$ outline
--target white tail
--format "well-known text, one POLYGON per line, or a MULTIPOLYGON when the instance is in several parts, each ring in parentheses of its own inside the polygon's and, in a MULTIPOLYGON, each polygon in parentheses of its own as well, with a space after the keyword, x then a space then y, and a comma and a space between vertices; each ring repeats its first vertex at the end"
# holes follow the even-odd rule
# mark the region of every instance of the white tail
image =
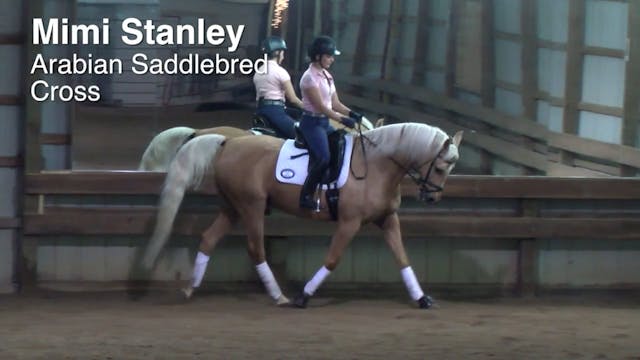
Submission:
POLYGON ((174 127, 161 132, 152 139, 142 156, 138 170, 145 171, 167 171, 172 160, 182 145, 184 144, 188 137, 194 134, 195 129, 187 127, 174 127))
POLYGON ((225 139, 223 135, 211 134, 197 137, 180 148, 170 165, 160 199, 155 228, 152 236, 147 246, 142 263, 144 269, 150 270, 153 266, 170 235, 175 218, 186 191, 192 189, 198 189, 212 161, 225 139))

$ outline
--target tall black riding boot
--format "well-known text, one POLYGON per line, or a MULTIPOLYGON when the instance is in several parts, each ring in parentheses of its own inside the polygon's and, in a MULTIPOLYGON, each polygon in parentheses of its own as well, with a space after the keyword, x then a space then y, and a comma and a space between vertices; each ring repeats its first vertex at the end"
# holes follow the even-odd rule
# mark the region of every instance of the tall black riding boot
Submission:
POLYGON ((309 170, 309 172, 304 184, 303 184, 300 195, 300 208, 316 209, 316 204, 313 198, 313 196, 318 185, 324 172, 325 168, 322 163, 315 163, 309 170))

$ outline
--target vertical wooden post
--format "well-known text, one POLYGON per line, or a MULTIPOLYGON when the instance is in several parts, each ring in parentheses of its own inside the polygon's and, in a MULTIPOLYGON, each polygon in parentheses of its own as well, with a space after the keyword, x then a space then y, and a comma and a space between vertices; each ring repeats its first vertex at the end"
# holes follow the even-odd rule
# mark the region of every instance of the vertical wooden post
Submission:
MULTIPOLYGON (((493 0, 482 0, 481 6, 482 10, 481 15, 482 16, 481 23, 482 32, 481 35, 481 59, 482 63, 481 92, 481 100, 484 107, 495 108, 495 70, 494 15, 493 17, 494 7, 493 0)), ((483 174, 492 174, 492 155, 487 151, 480 149, 480 169, 483 174)), ((480 126, 486 130, 492 127, 485 125, 480 126)))
POLYGON ((537 26, 536 5, 534 0, 522 0, 520 17, 521 21, 522 46, 521 61, 522 83, 522 100, 525 117, 534 121, 537 119, 537 58, 537 26))
POLYGON ((304 0, 299 0, 295 3, 296 11, 296 24, 295 39, 295 43, 294 47, 295 55, 294 59, 295 63, 293 67, 298 72, 302 72, 302 65, 306 52, 306 46, 302 43, 303 24, 302 20, 303 16, 303 12, 304 0))
MULTIPOLYGON (((400 20, 402 5, 401 0, 391 0, 390 4, 385 45, 381 65, 380 78, 384 80, 390 80, 394 69, 394 58, 399 41, 399 34, 398 25, 400 20)), ((386 104, 390 102, 390 94, 383 92, 382 95, 382 101, 386 104)))
MULTIPOLYGON (((537 44, 537 26, 536 5, 534 0, 521 0, 521 12, 520 16, 522 40, 521 45, 521 66, 522 84, 521 99, 522 97, 523 113, 524 117, 533 121, 537 120, 537 44)), ((533 149, 533 141, 527 140, 525 145, 527 149, 533 149)))
POLYGON ((424 86, 428 62, 429 32, 429 1, 418 1, 418 12, 416 30, 416 38, 414 58, 414 64, 411 82, 411 84, 418 86, 424 86))
MULTIPOLYGON (((537 243, 535 237, 530 239, 523 239, 519 240, 518 257, 518 269, 516 293, 520 296, 531 296, 535 295, 538 280, 537 271, 538 254, 537 243)), ((524 217, 538 217, 538 203, 534 200, 524 199, 521 205, 521 215, 524 217)))
POLYGON ((275 2, 277 0, 269 0, 268 12, 267 17, 267 24, 266 35, 267 37, 272 35, 272 24, 274 12, 275 2))
POLYGON ((373 11, 373 0, 364 0, 361 15, 357 38, 352 63, 352 75, 361 75, 362 73, 363 64, 367 49, 367 41, 371 23, 370 19, 373 11))
POLYGON ((320 33, 322 29, 322 0, 315 0, 314 5, 314 11, 313 32, 315 36, 320 35, 320 33))
MULTIPOLYGON (((43 167, 43 161, 40 142, 41 120, 41 104, 29 96, 25 96, 25 125, 23 129, 24 133, 24 145, 25 157, 24 169, 25 173, 36 173, 41 171, 43 167)), ((37 243, 35 239, 23 236, 22 238, 21 269, 20 279, 23 286, 34 286, 36 282, 36 273, 37 243)), ((34 45, 32 40, 33 36, 30 21, 25 21, 24 25, 24 31, 27 36, 27 40, 25 48, 25 59, 28 64, 32 63, 36 55, 42 51, 41 45, 34 45)), ((25 19, 39 18, 43 17, 43 5, 42 0, 35 0, 27 3, 25 11, 27 13, 25 19)), ((38 199, 32 196, 30 197, 24 196, 23 211, 28 211, 37 210, 38 206, 38 199)), ((30 89, 32 83, 38 79, 39 74, 28 75, 24 77, 25 82, 24 89, 30 89)))
MULTIPOLYGON (((640 1, 629 1, 628 6, 628 26, 626 66, 624 103, 624 111, 622 129, 622 145, 635 146, 639 145, 637 140, 638 128, 640 121, 640 1)), ((624 176, 635 176, 638 171, 634 168, 622 166, 621 173, 624 176)))
MULTIPOLYGON (((563 112, 563 132, 570 134, 578 134, 579 114, 578 105, 580 101, 582 92, 582 77, 584 58, 583 53, 585 28, 585 4, 584 0, 569 0, 568 36, 567 43, 566 77, 565 86, 565 106, 563 112)), ((574 155, 566 151, 561 151, 561 163, 572 166, 574 155)))
POLYGON ((322 2, 321 11, 322 15, 321 32, 324 34, 329 34, 333 36, 332 16, 332 6, 333 1, 326 0, 322 2))
POLYGON ((458 17, 462 0, 451 0, 448 25, 446 58, 445 65, 445 95, 449 97, 455 97, 455 71, 457 60, 457 54, 456 47, 457 39, 458 17))

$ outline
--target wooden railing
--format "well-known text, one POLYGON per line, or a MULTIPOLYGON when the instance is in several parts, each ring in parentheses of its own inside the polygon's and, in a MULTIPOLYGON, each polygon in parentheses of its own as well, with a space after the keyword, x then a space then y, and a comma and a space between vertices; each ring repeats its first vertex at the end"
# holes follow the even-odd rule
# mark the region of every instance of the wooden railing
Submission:
MULTIPOLYGON (((517 291, 530 294, 536 286, 537 239, 596 239, 600 241, 611 239, 640 240, 640 178, 567 178, 533 177, 458 176, 452 175, 447 181, 443 200, 435 206, 425 205, 414 200, 418 188, 408 179, 402 185, 403 204, 400 213, 403 237, 434 238, 468 238, 512 239, 518 243, 517 291)), ((23 234, 36 242, 41 238, 63 235, 70 235, 74 237, 112 235, 128 236, 150 234, 154 224, 157 198, 165 177, 165 173, 108 171, 104 172, 68 172, 27 174, 25 181, 25 193, 39 199, 37 208, 29 209, 24 215, 23 234)), ((307 236, 330 235, 336 224, 299 219, 273 211, 265 220, 265 235, 299 239, 307 236)), ((198 200, 198 206, 183 206, 176 221, 173 233, 184 235, 198 235, 212 222, 215 205, 217 198, 204 190, 197 194, 189 194, 187 200, 198 200)), ((361 229, 361 234, 381 235, 379 230, 370 224, 361 229)), ((244 233, 240 227, 231 232, 237 235, 244 233)))
MULTIPOLYGON (((403 236, 409 238, 465 238, 512 239, 518 243, 518 271, 516 289, 527 294, 536 287, 537 239, 596 239, 600 241, 611 239, 640 240, 640 178, 582 178, 453 176, 448 179, 442 201, 435 205, 425 205, 414 199, 417 194, 417 187, 408 178, 402 186, 403 202, 400 213, 403 236)), ((157 198, 165 177, 164 173, 111 171, 107 172, 67 172, 27 174, 25 188, 26 195, 39 198, 37 209, 29 209, 24 215, 23 227, 24 235, 35 241, 53 236, 70 236, 77 237, 149 235, 154 224, 157 198)), ((266 217, 265 236, 299 238, 332 234, 336 224, 299 219, 274 211, 266 217)), ((197 206, 182 206, 174 227, 174 233, 182 235, 198 235, 212 222, 217 198, 204 191, 189 195, 186 202, 197 200, 197 206)), ((380 231, 372 225, 365 225, 359 235, 381 237, 380 231)), ((235 228, 231 234, 243 234, 242 228, 235 228)))
MULTIPOLYGON (((532 238, 541 237, 572 238, 592 237, 601 238, 640 238, 640 219, 625 213, 623 202, 640 198, 640 178, 571 178, 460 176, 453 176, 447 181, 444 199, 464 199, 466 204, 479 203, 472 211, 465 207, 457 209, 415 205, 401 210, 401 219, 405 235, 461 237, 532 238), (545 215, 544 201, 581 200, 618 200, 623 205, 599 209, 585 210, 575 214, 559 211, 545 215), (515 202, 508 208, 497 208, 493 205, 481 205, 482 199, 511 199, 515 202)), ((119 195, 148 196, 159 194, 165 173, 139 172, 62 172, 62 173, 27 174, 25 190, 27 194, 41 196, 41 205, 37 211, 27 212, 24 221, 24 232, 29 235, 76 234, 141 234, 148 233, 155 214, 154 203, 134 207, 81 203, 54 204, 46 201, 46 196, 119 195)), ((282 236, 330 234, 331 230, 325 224, 308 220, 294 220, 285 214, 267 217, 266 235, 282 236)), ((175 231, 184 234, 196 234, 212 221, 211 214, 186 213, 180 216, 175 231)), ((417 193, 416 187, 408 178, 402 186, 402 194, 409 202, 417 193)), ((365 233, 373 233, 376 229, 366 226, 365 233)), ((204 191, 200 195, 211 195, 204 191)))

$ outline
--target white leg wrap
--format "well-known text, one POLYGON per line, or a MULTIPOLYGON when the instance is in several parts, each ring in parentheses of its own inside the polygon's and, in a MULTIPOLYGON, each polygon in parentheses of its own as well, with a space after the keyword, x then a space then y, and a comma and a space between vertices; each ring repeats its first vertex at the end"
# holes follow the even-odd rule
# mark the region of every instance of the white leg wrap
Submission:
POLYGON ((199 287, 204 276, 209 260, 209 256, 199 251, 198 251, 195 262, 191 282, 192 280, 191 287, 195 288, 199 287))
POLYGON ((326 278, 331 272, 323 265, 316 273, 310 281, 305 285, 304 289, 304 293, 309 295, 313 295, 318 288, 323 282, 326 278))
POLYGON ((278 300, 282 294, 281 290, 275 279, 275 278, 267 262, 265 261, 258 265, 256 265, 256 269, 266 289, 269 294, 274 300, 278 300))
POLYGON ((416 301, 425 295, 424 294, 411 267, 407 266, 401 270, 403 280, 412 299, 416 301))

